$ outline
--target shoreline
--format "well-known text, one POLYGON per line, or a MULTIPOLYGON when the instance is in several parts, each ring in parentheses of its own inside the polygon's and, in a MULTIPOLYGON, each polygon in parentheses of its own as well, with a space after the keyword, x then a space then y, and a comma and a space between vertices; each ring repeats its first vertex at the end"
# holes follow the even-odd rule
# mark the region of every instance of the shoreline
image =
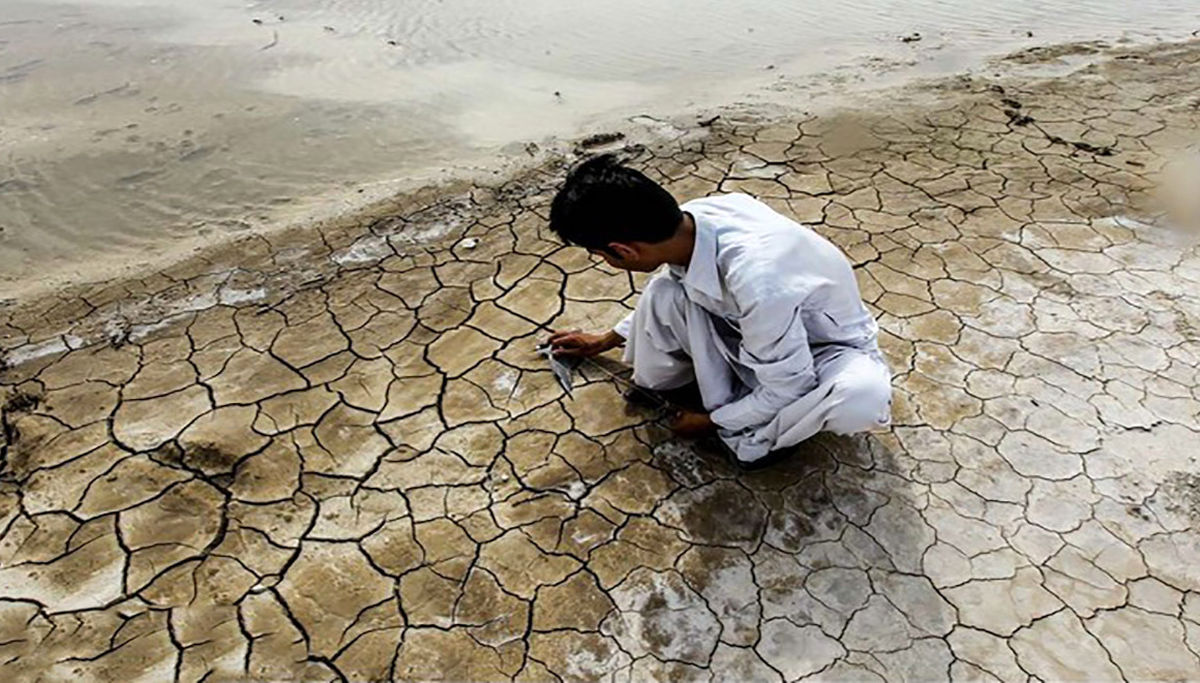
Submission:
MULTIPOLYGON (((1130 47, 1095 40, 1039 46, 991 58, 970 72, 932 78, 912 78, 890 86, 830 93, 804 111, 775 105, 759 108, 737 103, 695 115, 660 119, 645 115, 628 117, 624 131, 615 126, 587 137, 537 146, 532 159, 505 156, 491 169, 452 177, 388 196, 333 216, 230 237, 201 245, 186 244, 141 265, 117 265, 118 274, 93 280, 40 283, 0 299, 0 331, 5 318, 21 318, 36 310, 55 311, 57 302, 76 297, 88 301, 89 311, 79 320, 53 315, 42 330, 58 328, 54 333, 29 336, 23 343, 14 344, 14 333, 0 333, 0 360, 12 364, 113 339, 142 335, 163 320, 223 304, 270 303, 362 263, 376 263, 384 254, 371 254, 372 249, 393 248, 389 255, 400 255, 395 244, 421 248, 444 248, 449 234, 457 241, 476 234, 458 225, 480 208, 475 195, 511 198, 514 194, 551 192, 557 175, 585 154, 616 150, 633 159, 647 150, 661 151, 674 146, 700 146, 715 131, 769 129, 772 125, 810 118, 854 120, 879 105, 917 110, 949 95, 958 96, 964 83, 1012 80, 1070 80, 1076 73, 1102 63, 1197 45, 1200 39, 1130 47), (252 278, 256 285, 239 284, 246 270, 262 266, 271 253, 287 254, 285 261, 252 278), (166 278, 177 283, 155 293, 150 282, 166 278), (406 236, 401 226, 413 222, 416 237, 406 236), (141 298, 132 306, 118 305, 126 297, 141 298), (204 281, 207 292, 187 283, 204 281), (96 314, 101 308, 120 313, 96 314)), ((1128 170, 1142 175, 1150 169, 1130 166, 1128 170)))
POLYGON ((1078 67, 1096 53, 1153 47, 1153 43, 1122 38, 1036 44, 1013 51, 972 53, 965 58, 960 54, 946 65, 937 62, 943 44, 909 60, 875 57, 839 64, 830 71, 772 81, 763 77, 747 78, 751 86, 730 99, 703 104, 700 113, 676 111, 660 115, 638 114, 589 123, 576 138, 549 136, 521 143, 513 142, 494 152, 483 148, 464 148, 462 160, 414 166, 410 176, 362 179, 345 188, 313 196, 296 204, 220 220, 240 224, 239 232, 191 235, 175 234, 176 227, 167 228, 161 241, 144 244, 144 254, 129 246, 89 261, 75 260, 32 278, 0 278, 8 292, 0 300, 26 302, 65 289, 138 278, 142 275, 222 248, 243 238, 317 228, 323 224, 377 213, 409 194, 424 194, 474 183, 489 185, 571 157, 579 141, 595 135, 623 134, 633 143, 654 146, 675 135, 695 133, 701 122, 720 115, 753 113, 751 118, 764 123, 812 113, 826 113, 860 108, 874 98, 919 87, 923 84, 982 73, 997 66, 1011 70, 1025 66, 1042 67, 1043 76, 1078 67))

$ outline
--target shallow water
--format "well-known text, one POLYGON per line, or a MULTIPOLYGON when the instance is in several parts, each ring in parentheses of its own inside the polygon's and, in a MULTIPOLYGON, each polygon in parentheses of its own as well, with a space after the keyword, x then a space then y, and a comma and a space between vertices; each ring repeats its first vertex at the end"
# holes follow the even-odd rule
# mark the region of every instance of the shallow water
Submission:
POLYGON ((216 0, 94 0, 77 5, 41 0, 4 0, 0 13, 0 289, 15 292, 51 277, 86 277, 103 261, 133 264, 173 245, 342 210, 403 183, 415 183, 484 164, 527 141, 587 132, 639 113, 676 114, 736 101, 773 102, 802 107, 813 81, 835 85, 878 72, 904 75, 961 69, 985 55, 1034 44, 1093 38, 1144 40, 1181 37, 1200 27, 1195 0, 1049 2, 1032 0, 997 3, 968 0, 866 0, 856 3, 688 0, 581 2, 577 0, 295 0, 245 3, 216 0), (922 40, 901 42, 916 31, 922 40))

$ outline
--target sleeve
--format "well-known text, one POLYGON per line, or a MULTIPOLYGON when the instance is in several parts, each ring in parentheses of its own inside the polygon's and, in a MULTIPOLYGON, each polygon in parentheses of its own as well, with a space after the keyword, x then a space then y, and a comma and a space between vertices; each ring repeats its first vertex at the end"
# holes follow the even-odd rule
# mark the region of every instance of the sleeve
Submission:
POLYGON ((774 293, 764 296, 734 297, 746 299, 739 322, 742 335, 738 361, 753 372, 759 384, 751 393, 712 412, 711 418, 718 427, 733 432, 766 424, 783 408, 816 387, 817 381, 812 354, 801 315, 802 297, 774 293))
POLYGON ((628 340, 631 332, 633 317, 632 311, 613 327, 613 331, 623 339, 628 340))

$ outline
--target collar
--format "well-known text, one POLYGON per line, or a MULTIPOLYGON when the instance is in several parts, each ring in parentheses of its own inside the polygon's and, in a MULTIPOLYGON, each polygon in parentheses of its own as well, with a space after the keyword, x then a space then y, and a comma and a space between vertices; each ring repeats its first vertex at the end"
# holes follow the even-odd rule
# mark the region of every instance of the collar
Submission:
POLYGON ((685 286, 696 290, 716 299, 722 298, 722 287, 717 266, 717 242, 715 233, 705 217, 697 213, 688 212, 692 217, 695 227, 695 241, 691 258, 686 269, 679 266, 671 266, 672 272, 685 286))

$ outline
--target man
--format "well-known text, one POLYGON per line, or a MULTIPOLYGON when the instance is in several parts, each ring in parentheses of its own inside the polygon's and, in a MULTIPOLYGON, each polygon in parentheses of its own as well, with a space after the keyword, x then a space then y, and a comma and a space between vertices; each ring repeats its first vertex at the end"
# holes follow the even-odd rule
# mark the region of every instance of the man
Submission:
POLYGON ((667 270, 649 281, 633 313, 607 333, 557 332, 550 338, 555 354, 586 358, 625 344, 624 358, 633 368, 633 383, 645 389, 664 392, 696 383, 705 411, 680 411, 670 426, 681 437, 699 437, 716 432, 742 464, 754 463, 772 451, 799 443, 822 430, 848 435, 890 424, 890 373, 877 347, 877 324, 863 304, 851 266, 841 252, 827 240, 744 193, 695 199, 680 207, 664 188, 608 155, 588 160, 572 171, 551 205, 550 226, 566 243, 583 247, 616 268, 647 273, 668 265, 667 270))

